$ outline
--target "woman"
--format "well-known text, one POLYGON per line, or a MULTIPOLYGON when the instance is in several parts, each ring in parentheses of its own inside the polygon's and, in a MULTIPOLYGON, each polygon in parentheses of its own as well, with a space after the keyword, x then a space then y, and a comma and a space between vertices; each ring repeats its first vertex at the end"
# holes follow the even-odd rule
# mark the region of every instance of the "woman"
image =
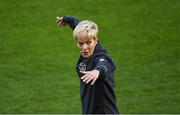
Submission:
POLYGON ((81 21, 76 18, 72 16, 65 16, 63 17, 57 17, 57 22, 59 27, 62 27, 68 24, 73 30, 73 35, 76 41, 81 54, 76 65, 76 69, 80 79, 80 91, 82 106, 82 110, 83 114, 117 114, 119 113, 117 108, 115 95, 114 90, 114 74, 116 67, 112 59, 109 55, 106 49, 104 49, 100 43, 97 35, 98 33, 98 28, 96 24, 94 22, 86 20, 85 21, 81 21))

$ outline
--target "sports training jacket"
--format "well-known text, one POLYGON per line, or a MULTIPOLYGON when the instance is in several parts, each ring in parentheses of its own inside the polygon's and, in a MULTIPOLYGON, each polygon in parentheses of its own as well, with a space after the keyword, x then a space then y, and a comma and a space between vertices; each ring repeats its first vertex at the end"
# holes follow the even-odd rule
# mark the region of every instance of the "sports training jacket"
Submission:
MULTIPOLYGON (((99 70, 100 72, 99 76, 94 85, 93 84, 92 86, 90 81, 88 84, 85 83, 80 79, 80 94, 82 106, 82 110, 83 114, 99 114, 97 113, 106 114, 117 114, 119 113, 117 108, 115 95, 114 90, 114 73, 116 69, 116 67, 112 59, 109 55, 106 49, 105 50, 99 42, 98 42, 93 53, 93 55, 87 58, 84 58, 81 54, 76 65, 76 70, 80 78, 83 76, 83 74, 79 72, 82 71, 84 71, 99 70)), ((63 22, 64 21, 74 30, 80 21, 76 18, 71 16, 64 16, 63 18, 63 22)))

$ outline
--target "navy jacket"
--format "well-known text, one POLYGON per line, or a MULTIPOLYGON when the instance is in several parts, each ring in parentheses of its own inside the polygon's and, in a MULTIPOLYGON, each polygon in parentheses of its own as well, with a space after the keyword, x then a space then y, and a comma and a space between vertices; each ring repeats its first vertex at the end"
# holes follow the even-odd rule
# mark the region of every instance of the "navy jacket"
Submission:
MULTIPOLYGON (((90 71, 95 69, 100 71, 100 74, 94 85, 91 85, 91 83, 85 84, 80 78, 80 93, 82 105, 82 110, 83 114, 91 114, 95 113, 108 114, 117 114, 119 113, 116 105, 116 100, 114 90, 114 74, 116 67, 112 59, 109 55, 107 51, 102 46, 98 41, 98 43, 95 48, 93 55, 87 58, 85 58, 81 55, 76 65, 76 69, 79 76, 80 77, 84 76, 79 72, 82 71, 90 71)), ((74 29, 80 21, 77 18, 69 16, 66 16, 62 19, 67 23, 68 23, 71 28, 74 29)))

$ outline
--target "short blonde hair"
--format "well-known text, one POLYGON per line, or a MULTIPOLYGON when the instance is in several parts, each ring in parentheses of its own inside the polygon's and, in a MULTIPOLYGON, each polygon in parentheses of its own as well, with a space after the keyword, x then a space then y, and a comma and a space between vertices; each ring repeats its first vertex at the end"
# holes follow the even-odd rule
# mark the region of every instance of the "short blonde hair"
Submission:
POLYGON ((97 24, 93 22, 88 20, 83 20, 85 21, 81 21, 76 27, 73 32, 73 37, 76 39, 80 37, 82 38, 83 37, 93 37, 97 38, 98 28, 97 24))

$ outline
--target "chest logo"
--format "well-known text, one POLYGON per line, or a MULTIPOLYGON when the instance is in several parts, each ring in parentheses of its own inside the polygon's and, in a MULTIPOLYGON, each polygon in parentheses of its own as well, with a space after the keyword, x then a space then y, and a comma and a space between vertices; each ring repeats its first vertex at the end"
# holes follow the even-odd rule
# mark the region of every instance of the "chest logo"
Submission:
POLYGON ((101 59, 99 59, 100 62, 105 61, 102 57, 101 59))
POLYGON ((80 63, 79 65, 79 69, 80 71, 84 71, 85 73, 86 69, 86 64, 84 63, 80 63))

